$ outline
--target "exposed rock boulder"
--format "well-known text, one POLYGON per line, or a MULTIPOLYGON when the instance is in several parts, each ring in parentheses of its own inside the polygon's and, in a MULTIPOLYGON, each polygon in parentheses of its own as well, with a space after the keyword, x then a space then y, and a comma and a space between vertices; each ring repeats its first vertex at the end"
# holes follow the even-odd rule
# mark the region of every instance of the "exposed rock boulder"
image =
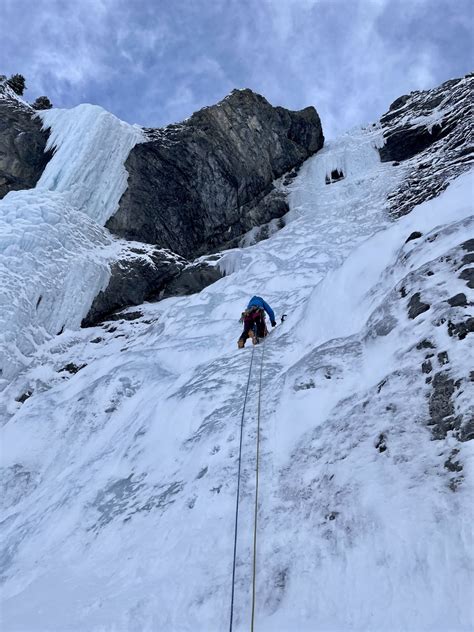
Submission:
POLYGON ((463 293, 458 293, 450 298, 447 302, 452 307, 463 307, 467 306, 467 299, 465 294, 463 293))
POLYGON ((382 162, 393 161, 399 162, 411 158, 431 145, 438 140, 445 137, 450 131, 448 127, 444 127, 439 123, 435 123, 430 129, 425 125, 419 126, 415 126, 408 124, 396 129, 387 136, 386 144, 379 150, 381 156, 382 162))
POLYGON ((169 249, 187 258, 210 252, 235 240, 251 229, 285 213, 287 209, 286 203, 276 195, 272 182, 301 163, 323 146, 324 139, 318 114, 312 107, 296 112, 272 106, 263 97, 248 90, 236 90, 218 104, 198 111, 183 123, 156 130, 147 130, 150 140, 133 148, 125 165, 129 173, 127 190, 122 197, 118 211, 106 225, 114 233, 127 239, 145 242, 169 249))
POLYGON ((126 306, 142 304, 145 300, 156 298, 167 283, 181 272, 187 262, 161 249, 131 247, 128 251, 124 251, 117 260, 111 264, 111 275, 107 287, 97 295, 87 315, 82 322, 82 326, 92 326, 105 319, 111 314, 126 306))
POLYGON ((111 275, 107 287, 97 295, 87 315, 82 322, 82 326, 93 326, 102 321, 112 319, 115 312, 129 306, 141 305, 144 301, 161 299, 171 296, 192 294, 201 290, 222 277, 219 269, 201 262, 194 265, 171 252, 146 245, 135 244, 122 252, 118 259, 111 264, 111 275))
POLYGON ((179 275, 173 278, 166 286, 162 292, 160 298, 166 298, 172 296, 184 296, 199 292, 204 288, 222 278, 222 274, 217 266, 211 266, 204 262, 200 262, 186 266, 179 275))
POLYGON ((35 186, 52 154, 45 151, 48 133, 42 130, 41 121, 36 117, 33 109, 18 98, 4 80, 0 80, 0 200, 10 191, 31 188, 35 186))
POLYGON ((406 240, 405 243, 407 243, 413 240, 418 239, 421 237, 422 237, 422 233, 418 231, 413 231, 406 240))
POLYGON ((411 298, 408 304, 408 315, 410 319, 414 319, 421 314, 430 309, 430 304, 425 303, 420 300, 420 293, 416 292, 411 298))
POLYGON ((412 164, 400 188, 389 196, 391 214, 397 217, 408 213, 416 205, 437 195, 447 187, 450 180, 470 168, 474 158, 474 144, 472 140, 473 117, 472 113, 473 75, 468 75, 464 78, 451 80, 432 90, 417 91, 399 98, 391 105, 389 110, 381 119, 385 143, 379 150, 382 162, 395 161, 394 165, 412 158, 412 164))
POLYGON ((286 192, 281 190, 273 189, 269 194, 261 196, 261 200, 255 205, 251 205, 248 214, 248 221, 253 227, 245 233, 225 242, 222 247, 224 248, 247 247, 266 239, 284 226, 285 222, 283 216, 289 212, 289 206, 287 200, 286 192))

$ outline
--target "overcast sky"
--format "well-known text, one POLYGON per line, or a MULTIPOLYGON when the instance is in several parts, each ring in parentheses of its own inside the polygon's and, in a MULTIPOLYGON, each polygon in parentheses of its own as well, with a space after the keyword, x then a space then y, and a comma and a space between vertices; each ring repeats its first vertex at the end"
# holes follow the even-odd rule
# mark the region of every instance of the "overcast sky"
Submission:
POLYGON ((18 72, 26 76, 28 89, 24 97, 31 102, 38 95, 47 94, 57 107, 70 107, 82 102, 97 103, 126 121, 154 127, 181 120, 200 107, 216 103, 234 88, 248 87, 264 95, 272 104, 297 109, 313 104, 319 111, 326 136, 332 136, 351 127, 378 118, 395 98, 412 90, 433 87, 445 80, 471 72, 473 65, 473 0, 3 0, 0 15, 0 73, 9 75, 18 72))

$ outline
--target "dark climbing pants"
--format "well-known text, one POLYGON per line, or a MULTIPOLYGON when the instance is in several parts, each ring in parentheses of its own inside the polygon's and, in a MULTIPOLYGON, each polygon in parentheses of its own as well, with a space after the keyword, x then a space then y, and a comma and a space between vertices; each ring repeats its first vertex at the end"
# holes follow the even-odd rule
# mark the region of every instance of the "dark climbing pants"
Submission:
POLYGON ((254 331, 258 338, 262 338, 266 336, 268 332, 266 327, 264 315, 257 315, 259 316, 244 319, 244 329, 239 339, 245 343, 249 336, 249 331, 254 331))

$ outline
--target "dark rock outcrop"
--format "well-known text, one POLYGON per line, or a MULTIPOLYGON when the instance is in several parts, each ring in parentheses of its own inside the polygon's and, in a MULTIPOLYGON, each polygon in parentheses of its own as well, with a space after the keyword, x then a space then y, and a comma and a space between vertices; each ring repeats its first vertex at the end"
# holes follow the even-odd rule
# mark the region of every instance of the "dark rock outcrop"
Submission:
POLYGON ((449 337, 456 337, 460 340, 464 340, 470 333, 474 333, 474 317, 468 317, 455 321, 449 320, 447 324, 447 329, 449 337))
POLYGON ((449 298, 448 301, 447 301, 451 307, 462 306, 467 306, 467 299, 465 294, 463 293, 459 293, 449 298))
POLYGON ((194 265, 190 264, 184 259, 168 251, 144 245, 142 249, 135 246, 123 252, 121 256, 111 264, 111 275, 107 287, 96 296, 88 313, 82 322, 82 327, 93 326, 105 320, 113 320, 115 313, 125 307, 139 305, 146 301, 153 301, 171 296, 192 294, 199 291, 222 277, 218 268, 202 262, 194 265))
POLYGON ((110 315, 126 306, 142 304, 146 300, 156 298, 167 283, 180 273, 185 266, 186 262, 178 257, 174 256, 159 249, 141 248, 134 247, 123 253, 121 257, 111 264, 111 275, 107 287, 96 296, 88 313, 82 322, 82 326, 92 326, 104 320, 110 315))
POLYGON ((408 315, 410 319, 414 319, 421 314, 430 309, 430 304, 424 303, 420 300, 420 293, 416 292, 411 298, 408 304, 408 315))
POLYGON ((416 127, 409 124, 397 128, 387 136, 386 144, 379 150, 381 156, 382 162, 395 161, 399 162, 411 158, 431 145, 438 140, 445 137, 450 131, 448 127, 444 127, 440 124, 434 124, 431 130, 425 126, 416 127))
POLYGON ((0 80, 0 200, 10 191, 31 188, 35 186, 52 154, 45 151, 48 133, 42 130, 41 121, 35 117, 35 113, 32 108, 18 99, 4 81, 0 80))
POLYGON ((413 159, 412 164, 400 188, 389 196, 390 210, 395 217, 399 217, 411 211, 414 206, 437 195, 446 188, 451 180, 470 168, 474 158, 474 143, 472 138, 473 120, 472 111, 473 75, 468 75, 464 78, 449 80, 433 90, 417 91, 399 98, 391 105, 389 110, 381 119, 385 144, 379 150, 382 162, 394 161, 398 164, 408 159, 413 159))
POLYGON ((406 240, 405 243, 407 243, 413 240, 418 239, 421 237, 422 237, 422 233, 418 231, 413 231, 406 240))
POLYGON ((150 141, 134 146, 127 160, 128 187, 121 200, 118 211, 106 224, 114 234, 135 242, 111 266, 111 275, 107 288, 98 294, 82 324, 86 326, 94 325, 125 307, 141 304, 145 301, 198 292, 223 276, 217 267, 201 262, 192 265, 188 259, 212 252, 221 247, 239 247, 264 239, 284 224, 282 218, 289 210, 285 193, 274 187, 273 181, 293 169, 293 175, 305 159, 322 147, 324 141, 318 115, 312 106, 297 113, 272 106, 262 97, 249 90, 234 91, 217 105, 202 109, 185 122, 162 129, 146 130, 150 141), (249 236, 243 237, 251 228, 256 228, 249 236))
POLYGON ((107 227, 118 236, 167 248, 187 258, 210 252, 233 242, 249 230, 287 212, 286 202, 276 194, 272 182, 301 163, 323 146, 324 139, 318 114, 312 106, 298 112, 272 106, 263 97, 248 90, 236 90, 218 104, 198 111, 183 123, 156 130, 147 130, 150 140, 135 146, 127 159, 128 187, 121 200, 118 211, 107 223, 107 227))
POLYGON ((474 268, 466 268, 460 273, 459 277, 461 280, 465 280, 467 285, 470 289, 474 289, 474 268))
POLYGON ((72 375, 74 375, 87 366, 85 363, 77 365, 73 362, 69 362, 62 368, 57 372, 64 373, 68 373, 72 375))
POLYGON ((205 263, 196 263, 196 264, 185 267, 178 276, 174 277, 163 289, 160 298, 167 298, 171 296, 182 296, 194 294, 223 277, 218 267, 208 265, 205 263))

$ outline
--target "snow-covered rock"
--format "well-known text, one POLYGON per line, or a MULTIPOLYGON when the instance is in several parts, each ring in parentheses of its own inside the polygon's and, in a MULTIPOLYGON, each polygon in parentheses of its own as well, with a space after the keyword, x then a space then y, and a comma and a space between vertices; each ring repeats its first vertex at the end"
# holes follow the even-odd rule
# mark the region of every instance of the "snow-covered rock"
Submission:
POLYGON ((41 121, 36 117, 33 108, 20 98, 9 86, 5 78, 0 77, 0 200, 10 191, 31 188, 35 186, 51 156, 50 152, 45 150, 48 138, 48 133, 41 129, 41 121))
POLYGON ((380 118, 384 131, 384 143, 380 150, 381 160, 394 162, 395 167, 399 162, 412 158, 409 171, 406 175, 399 189, 390 193, 390 210, 394 217, 399 217, 411 211, 414 206, 437 195, 446 188, 453 178, 471 169, 474 159, 473 126, 474 120, 472 106, 474 91, 474 74, 462 78, 450 80, 431 90, 417 91, 399 98, 391 106, 388 112, 380 118))

